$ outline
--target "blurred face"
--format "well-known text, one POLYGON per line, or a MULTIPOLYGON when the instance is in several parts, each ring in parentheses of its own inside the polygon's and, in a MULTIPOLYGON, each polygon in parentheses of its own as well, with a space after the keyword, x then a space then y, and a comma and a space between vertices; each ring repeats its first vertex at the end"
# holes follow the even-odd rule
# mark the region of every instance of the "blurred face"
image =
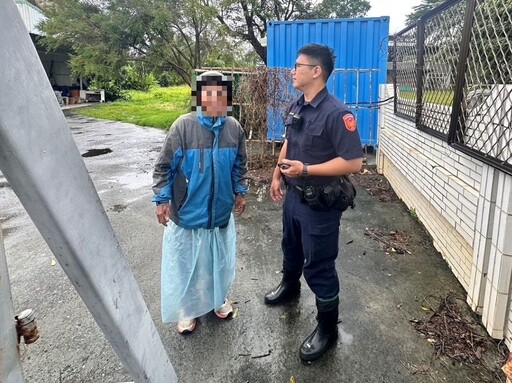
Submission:
POLYGON ((295 89, 302 90, 306 87, 311 84, 314 79, 318 76, 320 68, 319 64, 309 57, 304 55, 299 55, 296 60, 294 67, 291 71, 293 85, 295 89))
POLYGON ((219 85, 205 85, 201 87, 201 107, 203 115, 211 117, 218 117, 227 115, 228 103, 228 92, 227 87, 219 85))

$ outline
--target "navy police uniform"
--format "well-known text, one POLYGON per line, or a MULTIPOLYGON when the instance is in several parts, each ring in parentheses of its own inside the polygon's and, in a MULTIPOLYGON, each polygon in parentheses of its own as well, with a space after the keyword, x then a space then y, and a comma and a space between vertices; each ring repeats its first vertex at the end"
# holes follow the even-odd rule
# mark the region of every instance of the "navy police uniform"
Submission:
MULTIPOLYGON (((298 191, 306 183, 319 186, 328 184, 337 177, 308 176, 294 179, 290 178, 285 179, 288 189, 283 206, 283 237, 282 241, 283 259, 283 270, 285 274, 299 276, 303 273, 310 288, 319 299, 328 300, 336 298, 339 292, 339 282, 335 266, 338 250, 339 229, 341 214, 340 210, 316 211, 302 201, 298 191)), ((338 157, 348 160, 357 159, 363 156, 361 143, 354 117, 346 105, 332 95, 325 88, 309 103, 305 103, 303 95, 291 105, 285 122, 286 128, 287 149, 286 158, 290 160, 298 160, 308 165, 323 163, 338 157), (299 123, 293 121, 293 114, 301 116, 299 123)))

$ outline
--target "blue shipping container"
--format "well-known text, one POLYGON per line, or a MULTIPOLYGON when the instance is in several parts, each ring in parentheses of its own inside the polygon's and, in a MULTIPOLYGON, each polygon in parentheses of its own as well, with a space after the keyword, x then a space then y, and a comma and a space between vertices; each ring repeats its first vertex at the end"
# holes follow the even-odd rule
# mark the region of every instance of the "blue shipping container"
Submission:
MULTIPOLYGON (((363 145, 368 146, 377 145, 377 123, 378 113, 377 106, 379 85, 387 82, 387 61, 389 26, 389 17, 371 18, 316 20, 305 20, 268 23, 267 46, 267 64, 269 68, 286 68, 290 71, 295 62, 298 49, 309 43, 325 44, 333 48, 335 52, 335 69, 327 84, 328 90, 345 103, 352 111, 356 117, 359 131, 363 145)), ((267 135, 267 140, 282 140, 284 131, 282 109, 278 111, 270 109, 268 113, 269 117, 267 135)))

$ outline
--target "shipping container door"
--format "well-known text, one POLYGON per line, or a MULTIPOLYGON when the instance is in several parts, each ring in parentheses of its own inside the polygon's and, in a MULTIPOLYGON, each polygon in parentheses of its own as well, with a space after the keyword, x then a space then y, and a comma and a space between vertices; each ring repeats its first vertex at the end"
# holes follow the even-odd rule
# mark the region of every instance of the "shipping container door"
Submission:
POLYGON ((379 85, 387 82, 387 60, 389 25, 389 17, 372 18, 314 20, 306 20, 268 23, 267 54, 267 63, 269 68, 274 68, 282 74, 282 89, 277 97, 284 104, 277 107, 273 106, 268 109, 268 122, 267 139, 273 141, 281 141, 284 135, 283 118, 284 111, 289 100, 298 94, 291 86, 287 73, 291 70, 296 58, 296 53, 300 47, 309 43, 327 44, 335 50, 335 69, 327 84, 328 90, 346 103, 356 117, 363 146, 377 146, 377 106, 379 85))

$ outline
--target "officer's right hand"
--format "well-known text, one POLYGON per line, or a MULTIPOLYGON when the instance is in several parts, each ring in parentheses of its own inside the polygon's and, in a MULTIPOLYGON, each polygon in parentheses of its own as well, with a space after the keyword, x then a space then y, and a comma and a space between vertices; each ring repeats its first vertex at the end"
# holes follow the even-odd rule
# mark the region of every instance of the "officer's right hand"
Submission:
POLYGON ((283 196, 283 192, 281 188, 281 184, 280 179, 277 179, 273 178, 270 189, 270 195, 273 201, 278 201, 282 200, 283 196))
POLYGON ((159 223, 165 226, 167 226, 167 224, 170 218, 169 219, 170 211, 170 204, 166 203, 168 204, 161 204, 156 207, 156 212, 157 218, 159 223))

